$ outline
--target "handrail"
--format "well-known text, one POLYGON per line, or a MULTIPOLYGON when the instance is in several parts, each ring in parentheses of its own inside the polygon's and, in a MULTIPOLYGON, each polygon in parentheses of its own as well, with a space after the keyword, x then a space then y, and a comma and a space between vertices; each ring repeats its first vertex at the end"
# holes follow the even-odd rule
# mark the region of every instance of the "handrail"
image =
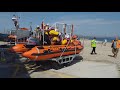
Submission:
MULTIPOLYGON (((72 38, 73 37, 71 37, 67 45, 66 44, 66 49, 65 47, 61 55, 60 54, 60 59, 68 46, 72 38)), ((76 53, 76 44, 75 46, 75 55, 76 53)))

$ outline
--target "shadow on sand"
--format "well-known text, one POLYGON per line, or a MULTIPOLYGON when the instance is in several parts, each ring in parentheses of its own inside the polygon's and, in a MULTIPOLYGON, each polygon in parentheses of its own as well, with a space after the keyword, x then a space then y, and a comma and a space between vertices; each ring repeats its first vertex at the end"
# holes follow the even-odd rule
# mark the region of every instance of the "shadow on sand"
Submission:
MULTIPOLYGON (((40 71, 45 71, 45 70, 55 69, 55 70, 61 69, 73 65, 83 60, 83 57, 82 56, 78 56, 74 58, 74 60, 70 63, 60 65, 57 63, 52 61, 39 61, 39 62, 37 62, 37 65, 34 66, 30 68, 38 67, 35 69, 30 74, 32 74, 33 72, 40 72, 40 71)), ((31 63, 33 63, 31 62, 31 63)), ((30 62, 29 62, 30 63, 30 62)), ((30 64, 29 65, 30 65, 30 64)))
POLYGON ((83 61, 83 57, 81 56, 79 56, 75 57, 73 61, 69 63, 60 65, 57 63, 53 61, 41 61, 37 62, 33 61, 26 61, 26 59, 21 58, 20 55, 14 53, 8 52, 10 51, 5 51, 4 56, 5 54, 5 61, 3 62, 0 61, 0 78, 31 78, 30 75, 31 73, 35 72, 39 72, 48 70, 52 69, 56 69, 56 70, 71 66, 72 65, 73 65, 81 61, 82 59, 83 61))
POLYGON ((0 51, 0 78, 30 78, 30 77, 25 66, 21 61, 19 55, 15 53, 11 53, 8 49, 2 49, 2 51, 0 51))
POLYGON ((109 55, 107 56, 114 57, 113 55, 109 55))

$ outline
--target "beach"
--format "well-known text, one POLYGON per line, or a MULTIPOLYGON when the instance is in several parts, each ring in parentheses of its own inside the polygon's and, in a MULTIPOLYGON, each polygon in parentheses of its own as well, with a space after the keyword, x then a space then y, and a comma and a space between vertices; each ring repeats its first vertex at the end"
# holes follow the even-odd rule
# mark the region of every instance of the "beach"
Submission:
POLYGON ((91 41, 89 40, 85 40, 84 43, 84 49, 81 53, 80 55, 83 57, 84 57, 84 61, 91 61, 100 62, 104 62, 109 63, 107 62, 117 64, 119 66, 118 64, 120 64, 120 59, 119 55, 120 57, 120 52, 119 52, 117 57, 116 58, 112 57, 113 55, 111 45, 113 43, 107 42, 106 46, 102 45, 101 43, 97 43, 97 45, 96 49, 97 55, 92 55, 90 54, 92 50, 91 45, 91 41))
MULTIPOLYGON (((113 57, 112 48, 111 49, 112 42, 118 39, 117 43, 113 43, 113 47, 120 48, 120 34, 119 36, 120 30, 120 13, 106 12, 99 13, 95 12, 74 12, 46 12, 11 12, 13 13, 7 12, 1 12, 0 15, 1 20, 0 21, 1 25, 0 30, 0 78, 120 78, 120 49, 117 56, 118 57, 113 57), (96 53, 91 55, 93 49, 94 52, 96 47, 96 53), (91 39, 96 39, 96 41, 93 40, 91 44, 91 39), (105 41, 107 45, 103 45, 105 41), (79 40, 80 40, 82 45, 81 46, 79 40), (97 48, 96 46, 97 42, 97 48)), ((118 49, 115 50, 118 51, 118 49)))
MULTIPOLYGON (((100 43, 97 44, 97 46, 96 50, 97 54, 92 55, 90 54, 92 49, 91 46, 91 41, 86 39, 87 40, 82 41, 84 40, 81 41, 84 46, 84 48, 82 52, 81 51, 80 56, 82 56, 83 60, 80 61, 73 65, 69 67, 64 68, 60 70, 59 69, 58 72, 65 73, 71 75, 73 75, 80 78, 119 78, 120 76, 120 51, 118 54, 117 58, 111 57, 113 56, 112 51, 111 44, 109 41, 105 46, 100 43)), ((58 70, 53 70, 53 71, 57 71, 58 70)))
MULTIPOLYGON (((90 54, 92 49, 91 47, 91 43, 90 42, 92 41, 88 40, 85 40, 84 43, 84 47, 85 47, 83 51, 83 53, 82 51, 80 55, 85 59, 82 60, 86 61, 97 62, 102 63, 106 64, 104 63, 108 64, 112 64, 116 65, 117 70, 120 75, 119 69, 120 71, 120 56, 119 58, 120 55, 120 51, 118 54, 117 58, 112 57, 113 55, 111 45, 113 43, 107 42, 106 46, 105 46, 100 43, 97 44, 97 48, 96 49, 97 55, 92 55, 90 54)), ((103 73, 105 72, 100 72, 103 73)), ((120 77, 119 75, 118 77, 120 77)))
POLYGON ((75 58, 71 65, 60 69, 59 70, 51 69, 46 71, 42 73, 38 72, 32 73, 30 76, 34 78, 40 78, 44 75, 45 78, 57 78, 55 77, 60 78, 119 78, 120 76, 120 56, 119 58, 120 52, 118 53, 118 57, 116 58, 112 57, 113 54, 112 53, 111 43, 109 42, 104 46, 100 43, 97 44, 97 46, 96 50, 97 54, 96 55, 92 55, 90 54, 92 49, 91 47, 91 43, 90 43, 91 41, 86 39, 86 40, 82 41, 84 40, 81 41, 84 46, 84 48, 82 52, 80 54, 80 58, 75 58))
MULTIPOLYGON (((102 45, 101 43, 97 43, 97 47, 96 50, 97 54, 93 55, 90 54, 92 49, 91 46, 90 40, 85 39, 83 42, 83 40, 81 41, 84 46, 84 48, 82 52, 80 54, 80 58, 75 58, 71 65, 57 70, 53 69, 47 69, 41 70, 41 67, 39 68, 40 70, 35 70, 37 71, 31 70, 27 71, 27 74, 29 74, 30 78, 119 78, 120 76, 120 51, 118 54, 117 58, 112 57, 113 54, 112 53, 111 43, 109 42, 107 42, 106 46, 102 45)), ((48 63, 47 62, 44 68, 48 67, 51 65, 48 63)), ((0 69, 1 70, 0 72, 1 74, 2 69, 0 69)), ((16 76, 19 77, 19 76, 20 75, 16 76)))

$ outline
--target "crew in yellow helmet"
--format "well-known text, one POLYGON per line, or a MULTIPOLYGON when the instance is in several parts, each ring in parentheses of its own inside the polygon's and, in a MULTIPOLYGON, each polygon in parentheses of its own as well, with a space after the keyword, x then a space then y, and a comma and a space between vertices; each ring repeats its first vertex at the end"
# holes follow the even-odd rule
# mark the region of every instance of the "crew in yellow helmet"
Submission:
POLYGON ((94 54, 97 54, 95 50, 96 48, 96 38, 94 37, 92 41, 91 39, 91 47, 93 48, 91 53, 92 55, 94 51, 94 54))

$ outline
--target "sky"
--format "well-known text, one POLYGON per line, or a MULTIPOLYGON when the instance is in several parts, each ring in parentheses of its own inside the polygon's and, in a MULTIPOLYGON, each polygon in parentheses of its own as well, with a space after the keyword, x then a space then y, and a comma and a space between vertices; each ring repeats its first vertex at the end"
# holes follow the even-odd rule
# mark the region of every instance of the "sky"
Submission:
POLYGON ((33 30, 38 24, 39 26, 44 18, 44 22, 49 24, 50 25, 54 24, 55 22, 59 22, 63 23, 72 24, 74 25, 74 34, 89 36, 108 36, 106 37, 112 36, 110 37, 120 36, 120 12, 0 12, 0 32, 3 33, 5 29, 6 30, 9 29, 14 28, 14 25, 11 18, 13 17, 13 14, 15 14, 19 16, 20 17, 19 21, 20 25, 20 27, 25 27, 29 28, 30 24, 30 22, 32 22, 32 26, 33 30))

